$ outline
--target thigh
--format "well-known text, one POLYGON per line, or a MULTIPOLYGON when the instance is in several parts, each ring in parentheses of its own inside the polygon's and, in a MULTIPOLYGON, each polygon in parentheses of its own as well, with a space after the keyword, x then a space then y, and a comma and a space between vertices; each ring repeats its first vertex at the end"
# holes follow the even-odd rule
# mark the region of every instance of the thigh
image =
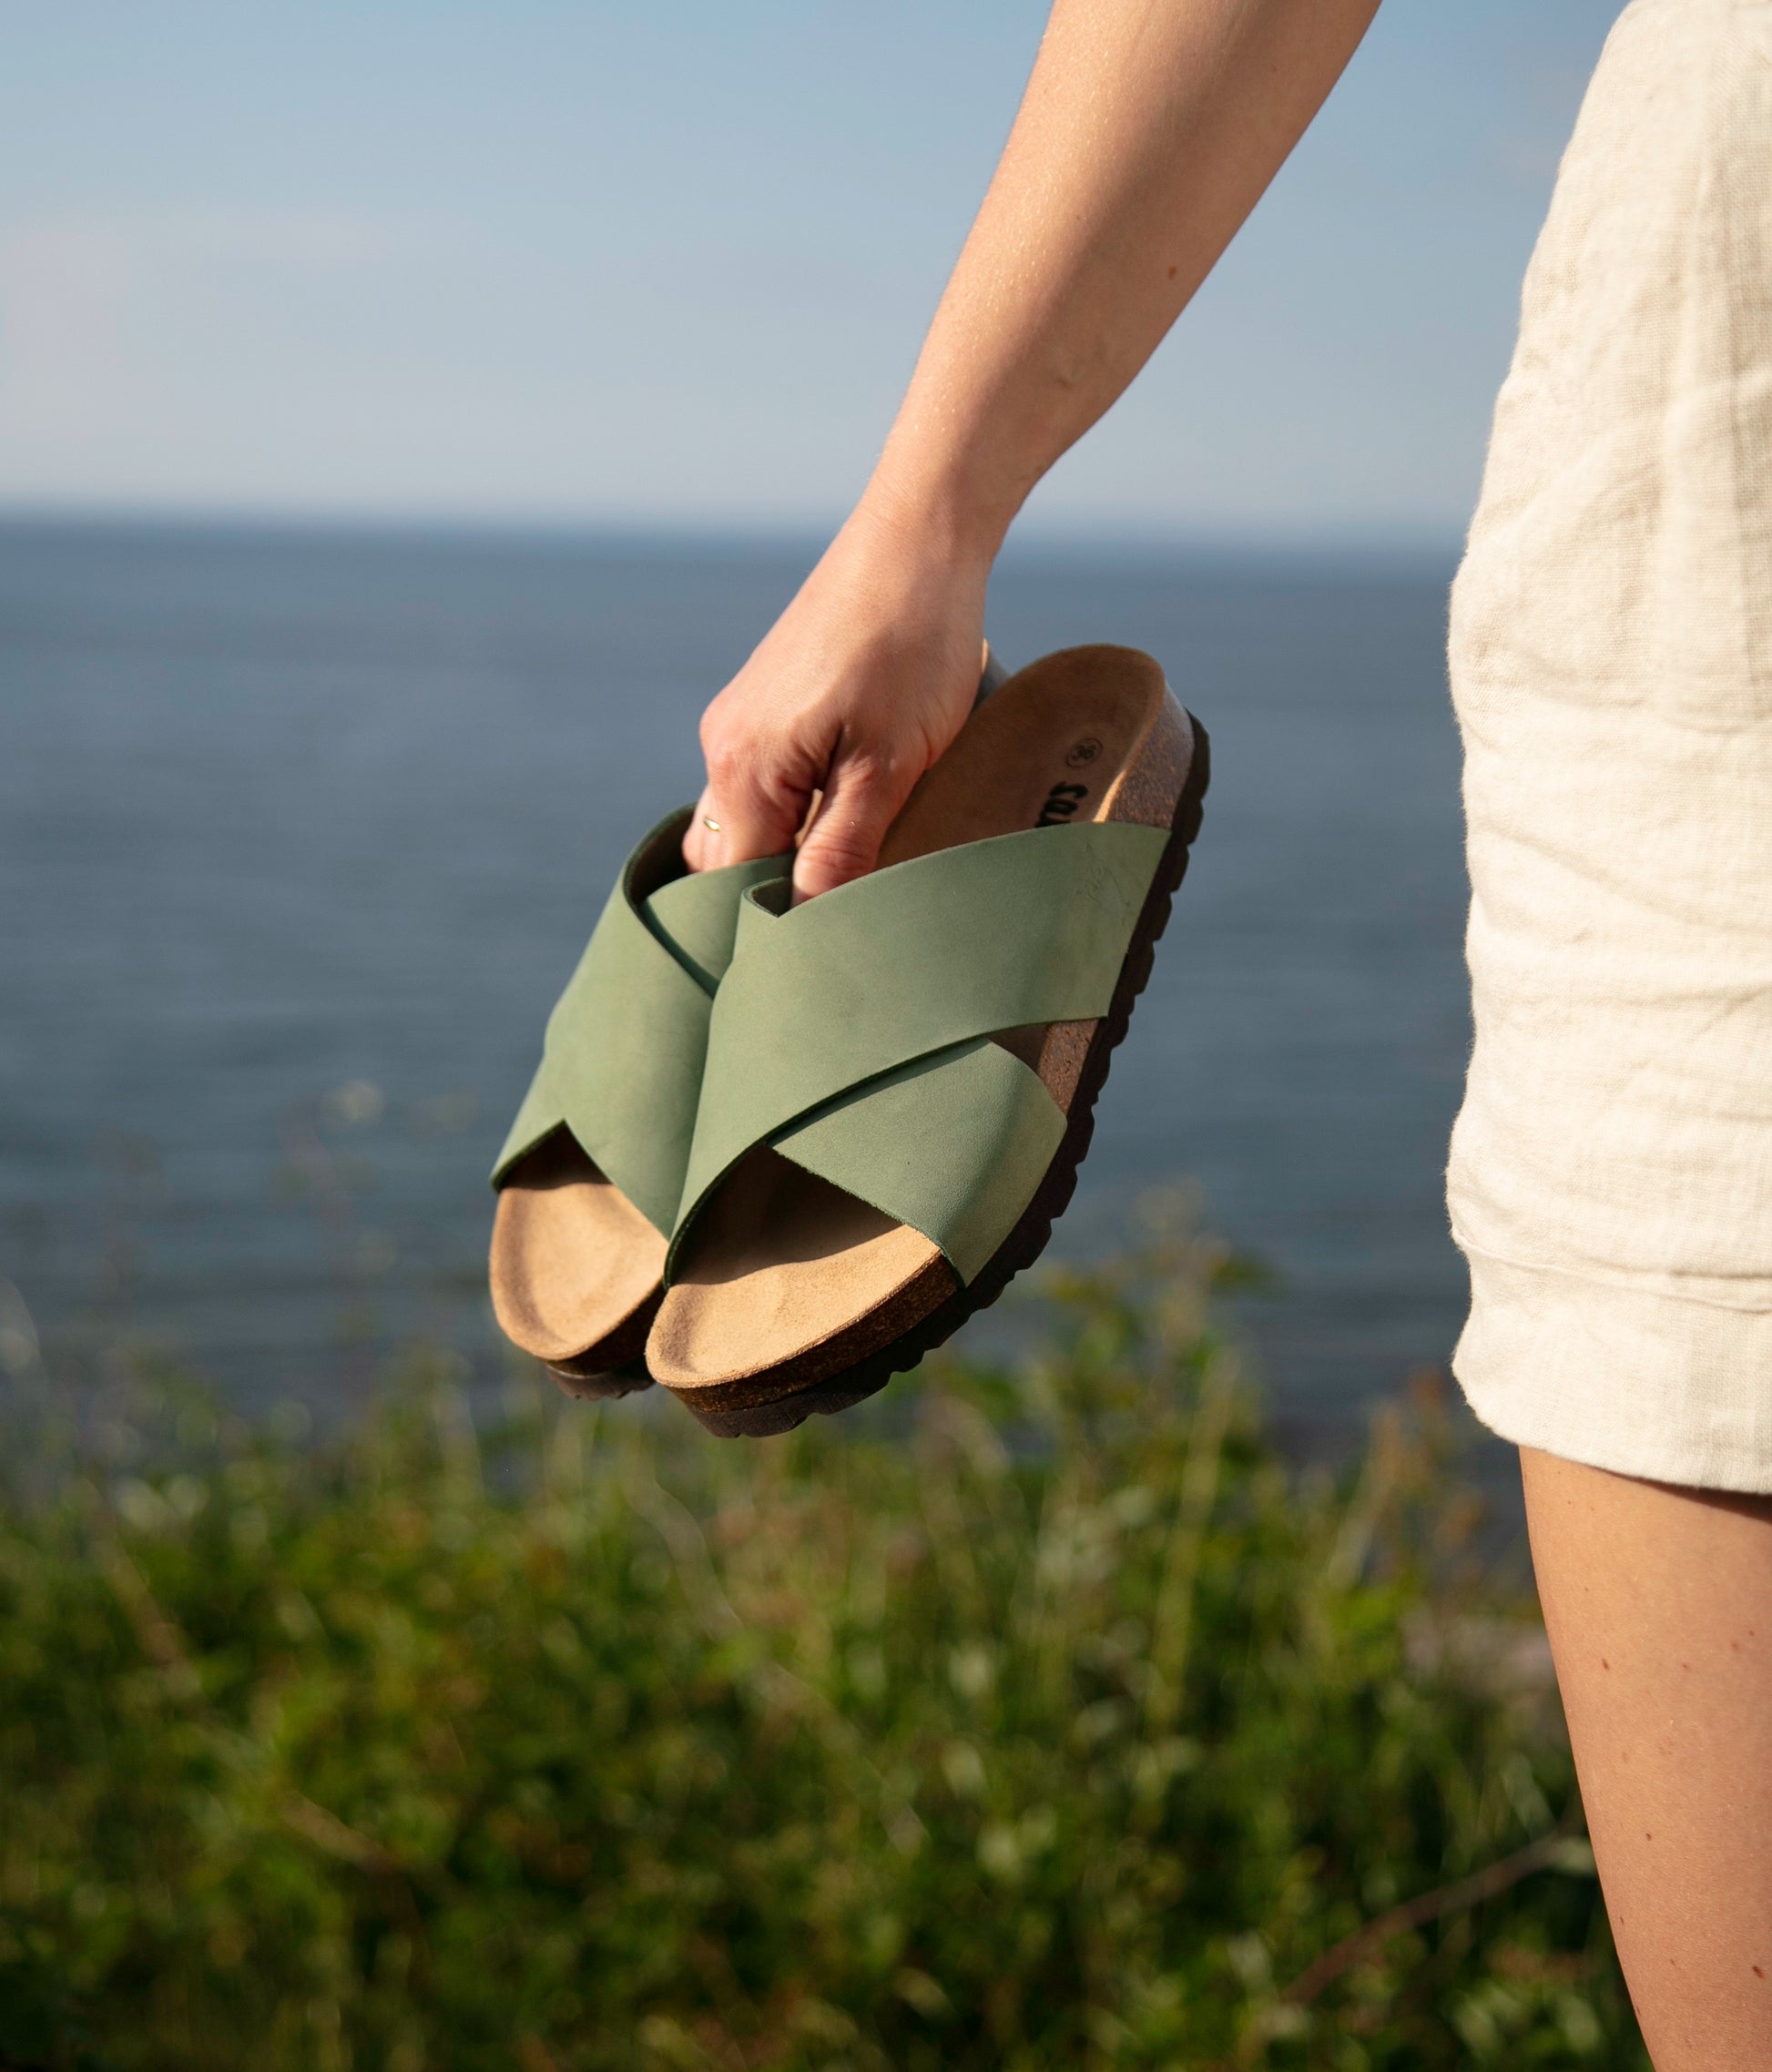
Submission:
POLYGON ((1772 2063, 1772 1499, 1636 1481, 1525 1448, 1522 1457, 1533 1559, 1592 1835, 1621 1959, 1657 2072, 1761 2072, 1772 2063))

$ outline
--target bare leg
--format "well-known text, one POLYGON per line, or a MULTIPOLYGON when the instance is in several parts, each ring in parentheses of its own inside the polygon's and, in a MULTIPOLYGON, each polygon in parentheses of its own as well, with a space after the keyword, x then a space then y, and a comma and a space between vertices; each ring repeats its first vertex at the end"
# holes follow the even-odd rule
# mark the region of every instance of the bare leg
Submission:
POLYGON ((1657 2072, 1765 2072, 1772 2064, 1772 1498, 1680 1488, 1626 1478, 1522 1448, 1532 1549, 1595 1853, 1624 1973, 1657 2072))

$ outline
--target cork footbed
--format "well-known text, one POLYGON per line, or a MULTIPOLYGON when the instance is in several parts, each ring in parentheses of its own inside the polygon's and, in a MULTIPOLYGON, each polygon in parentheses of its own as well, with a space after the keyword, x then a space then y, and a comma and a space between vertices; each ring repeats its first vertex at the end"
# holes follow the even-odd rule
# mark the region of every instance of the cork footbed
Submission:
MULTIPOLYGON (((718 1429, 738 1428, 725 1414, 775 1403, 838 1376, 914 1329, 960 1293, 957 1276, 932 1242, 764 1148, 751 1153, 726 1181, 690 1236, 647 1342, 648 1368, 718 1429)), ((947 847, 1057 822, 1123 820, 1169 828, 1175 820, 1192 760, 1193 732, 1151 658, 1121 647, 1089 647, 1053 655, 1013 676, 973 716, 941 761, 924 777, 888 836, 880 861, 886 866, 947 847)), ((996 1038, 1038 1072, 1059 1106, 1068 1113, 1098 1023, 1088 1021, 1011 1031, 996 1038)))
POLYGON ((612 1371, 640 1359, 659 1297, 667 1240, 592 1162, 565 1130, 556 1130, 520 1161, 498 1196, 489 1264, 491 1292, 497 1323, 513 1342, 546 1364, 570 1392, 586 1395, 618 1394, 642 1383, 641 1376, 619 1376, 612 1371))

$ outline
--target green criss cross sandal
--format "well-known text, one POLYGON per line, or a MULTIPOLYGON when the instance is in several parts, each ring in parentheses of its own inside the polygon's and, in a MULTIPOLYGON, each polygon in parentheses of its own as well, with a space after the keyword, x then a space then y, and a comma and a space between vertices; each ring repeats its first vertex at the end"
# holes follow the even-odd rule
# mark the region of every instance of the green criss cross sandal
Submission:
POLYGON ((894 823, 874 873, 796 907, 784 879, 750 888, 740 900, 736 945, 712 1011, 698 1109, 646 1364, 711 1430, 725 1435, 775 1433, 861 1400, 940 1343, 1039 1255, 1073 1191, 1112 1051, 1125 1033, 1199 825, 1207 769, 1205 733, 1176 702, 1150 656, 1098 645, 1054 655, 1011 677, 972 717, 894 823))
POLYGON ((507 1337, 543 1361, 572 1394, 622 1395, 651 1380, 639 1362, 662 1292, 662 1273, 690 1150, 713 998, 730 956, 742 894, 789 868, 785 856, 689 875, 680 852, 690 808, 661 821, 631 854, 577 968, 547 1022, 542 1061, 493 1172, 499 1195, 491 1247, 490 1283, 495 1315, 507 1337))

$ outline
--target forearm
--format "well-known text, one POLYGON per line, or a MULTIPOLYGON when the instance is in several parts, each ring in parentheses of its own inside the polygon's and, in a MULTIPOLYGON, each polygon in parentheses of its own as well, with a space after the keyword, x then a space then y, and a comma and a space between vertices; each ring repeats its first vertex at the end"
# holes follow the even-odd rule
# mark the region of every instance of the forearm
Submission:
POLYGON ((695 869, 776 853, 801 836, 794 868, 796 896, 817 895, 871 869, 889 823, 961 727, 975 699, 988 574, 1001 539, 1035 481, 1121 394, 1206 276, 1322 102, 1375 12, 1378 0, 1058 0, 1007 149, 935 317, 905 401, 862 501, 764 641, 704 714, 701 736, 710 775, 684 848, 695 869))
POLYGON ((913 528, 957 555, 988 562, 1034 483, 1126 388, 1220 256, 1326 97, 1375 13, 1379 0, 1058 0, 1003 157, 942 301, 864 503, 874 516, 913 528))

